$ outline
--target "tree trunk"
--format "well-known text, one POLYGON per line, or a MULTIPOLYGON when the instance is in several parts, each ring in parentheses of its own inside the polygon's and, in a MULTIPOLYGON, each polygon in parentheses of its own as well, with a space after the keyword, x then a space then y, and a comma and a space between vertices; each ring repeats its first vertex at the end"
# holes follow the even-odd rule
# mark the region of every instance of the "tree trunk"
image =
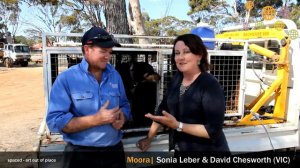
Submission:
MULTIPOLYGON (((127 19, 126 10, 126 5, 125 0, 103 0, 104 4, 104 14, 106 21, 106 28, 109 33, 114 34, 130 34, 129 27, 127 19)), ((131 43, 134 41, 131 39, 125 38, 122 39, 118 39, 116 40, 120 43, 131 43)))
POLYGON ((126 5, 125 0, 104 0, 104 13, 106 21, 106 27, 108 32, 115 34, 129 34, 129 29, 126 12, 126 5))
MULTIPOLYGON (((146 35, 146 31, 145 30, 143 18, 141 12, 139 0, 129 0, 129 11, 130 15, 129 19, 132 19, 129 22, 133 28, 134 31, 136 35, 146 35)), ((148 39, 139 39, 139 43, 142 44, 147 44, 149 43, 148 39)))

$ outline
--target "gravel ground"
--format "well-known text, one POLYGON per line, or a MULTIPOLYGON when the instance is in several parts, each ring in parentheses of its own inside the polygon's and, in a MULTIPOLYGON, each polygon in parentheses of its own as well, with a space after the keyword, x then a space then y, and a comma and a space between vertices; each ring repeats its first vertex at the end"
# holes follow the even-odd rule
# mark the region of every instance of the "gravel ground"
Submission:
POLYGON ((34 146, 37 145, 38 139, 37 133, 41 122, 43 118, 45 109, 45 104, 43 84, 43 69, 42 65, 31 64, 27 67, 22 67, 6 68, 0 63, 0 132, 0 151, 32 151, 34 146))

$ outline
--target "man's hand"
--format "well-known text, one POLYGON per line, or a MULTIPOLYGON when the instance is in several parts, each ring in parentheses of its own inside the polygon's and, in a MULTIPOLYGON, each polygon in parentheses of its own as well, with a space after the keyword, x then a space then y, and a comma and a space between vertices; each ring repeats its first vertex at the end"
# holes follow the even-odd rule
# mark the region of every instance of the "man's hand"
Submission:
POLYGON ((150 118, 152 120, 167 126, 170 128, 174 129, 178 128, 179 123, 174 116, 173 116, 167 112, 165 111, 162 112, 163 116, 156 116, 149 113, 145 115, 145 117, 150 118))
POLYGON ((119 129, 118 130, 122 128, 125 122, 125 117, 123 112, 119 109, 118 113, 119 111, 119 116, 112 124, 112 125, 115 129, 119 129))
POLYGON ((120 116, 120 112, 119 107, 116 107, 112 109, 107 109, 107 108, 109 105, 109 101, 106 101, 105 103, 99 110, 95 115, 94 113, 94 120, 96 125, 101 125, 114 123, 119 117, 120 116))

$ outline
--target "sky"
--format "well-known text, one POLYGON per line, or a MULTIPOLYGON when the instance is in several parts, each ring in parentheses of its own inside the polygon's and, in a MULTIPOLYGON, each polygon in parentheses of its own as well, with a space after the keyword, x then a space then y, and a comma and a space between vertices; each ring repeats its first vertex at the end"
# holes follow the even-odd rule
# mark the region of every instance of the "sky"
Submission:
MULTIPOLYGON (((188 4, 188 0, 140 0, 140 3, 142 12, 147 12, 149 15, 151 19, 155 19, 164 17, 165 15, 170 16, 174 16, 179 19, 182 20, 187 20, 191 21, 191 18, 186 13, 190 10, 188 4)), ((34 22, 33 16, 37 15, 37 11, 34 11, 32 7, 28 8, 26 5, 22 5, 21 10, 22 8, 21 17, 21 27, 17 30, 17 35, 25 35, 23 31, 27 27, 26 24, 22 23, 22 20, 26 20, 29 22, 34 22)), ((128 0, 125 1, 128 3, 128 0)))
POLYGON ((149 15, 151 19, 161 18, 165 16, 165 14, 167 15, 174 16, 179 19, 182 20, 187 20, 191 21, 191 19, 187 14, 187 13, 190 9, 190 7, 188 5, 188 0, 140 0, 140 3, 142 12, 147 12, 149 15))

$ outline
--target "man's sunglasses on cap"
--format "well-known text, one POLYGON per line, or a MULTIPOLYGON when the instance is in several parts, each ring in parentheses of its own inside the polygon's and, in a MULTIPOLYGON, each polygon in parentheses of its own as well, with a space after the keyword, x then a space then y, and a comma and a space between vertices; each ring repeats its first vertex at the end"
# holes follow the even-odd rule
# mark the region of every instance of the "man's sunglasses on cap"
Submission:
POLYGON ((121 47, 121 45, 117 42, 112 34, 102 35, 104 34, 99 34, 89 39, 85 42, 85 44, 90 45, 97 43, 98 43, 101 42, 99 43, 113 42, 114 44, 114 46, 121 47))
POLYGON ((95 36, 88 40, 97 40, 101 41, 104 40, 102 41, 111 40, 115 41, 114 38, 114 36, 110 34, 107 35, 99 34, 95 36))

